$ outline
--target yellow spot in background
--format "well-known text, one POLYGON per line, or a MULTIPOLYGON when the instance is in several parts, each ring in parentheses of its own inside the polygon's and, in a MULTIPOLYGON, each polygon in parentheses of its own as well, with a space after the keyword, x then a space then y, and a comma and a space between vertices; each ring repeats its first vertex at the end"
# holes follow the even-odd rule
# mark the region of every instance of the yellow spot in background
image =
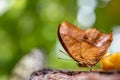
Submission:
POLYGON ((112 54, 111 54, 101 59, 100 64, 101 62, 101 68, 106 71, 115 70, 120 70, 120 52, 112 54))

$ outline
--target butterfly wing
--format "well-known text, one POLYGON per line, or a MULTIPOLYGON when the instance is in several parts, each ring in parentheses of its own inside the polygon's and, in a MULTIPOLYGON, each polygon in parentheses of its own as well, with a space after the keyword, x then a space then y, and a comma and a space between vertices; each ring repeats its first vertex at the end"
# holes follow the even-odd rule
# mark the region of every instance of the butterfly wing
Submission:
POLYGON ((77 53, 80 53, 80 50, 81 42, 84 32, 85 31, 81 30, 75 26, 69 23, 65 22, 63 22, 63 23, 59 25, 58 30, 58 38, 60 41, 65 50, 71 57, 72 58, 76 61, 80 61, 79 60, 80 55, 77 53))
POLYGON ((62 45, 66 51, 71 57, 72 58, 76 61, 77 61, 79 66, 92 66, 96 64, 101 58, 105 53, 111 42, 110 41, 112 37, 110 36, 112 35, 107 35, 103 34, 95 29, 91 29, 86 31, 82 30, 71 24, 66 22, 63 22, 63 23, 59 25, 58 32, 58 37, 62 45))
POLYGON ((82 52, 83 56, 85 58, 84 62, 85 60, 84 64, 85 63, 89 66, 93 66, 94 65, 103 57, 106 52, 112 41, 112 33, 106 34, 103 33, 93 28, 93 29, 86 30, 84 34, 84 38, 82 39, 86 42, 82 42, 81 49, 81 54, 82 52))

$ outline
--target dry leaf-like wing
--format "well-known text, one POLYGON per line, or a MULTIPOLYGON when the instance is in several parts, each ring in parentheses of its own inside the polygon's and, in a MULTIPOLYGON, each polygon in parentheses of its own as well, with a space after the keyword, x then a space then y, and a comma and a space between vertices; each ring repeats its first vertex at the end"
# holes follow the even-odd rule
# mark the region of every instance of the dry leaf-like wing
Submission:
POLYGON ((62 45, 68 54, 76 61, 77 61, 78 65, 81 66, 92 66, 96 64, 101 58, 105 53, 109 46, 112 40, 112 36, 111 32, 110 34, 104 34, 96 29, 92 28, 94 29, 85 30, 87 31, 82 30, 75 26, 67 22, 63 22, 63 23, 59 25, 58 32, 58 37, 62 45))

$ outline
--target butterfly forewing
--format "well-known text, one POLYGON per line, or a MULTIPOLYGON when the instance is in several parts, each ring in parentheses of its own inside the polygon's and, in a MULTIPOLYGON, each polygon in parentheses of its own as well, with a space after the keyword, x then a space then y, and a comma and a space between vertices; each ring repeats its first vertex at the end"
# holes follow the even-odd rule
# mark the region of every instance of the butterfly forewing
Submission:
POLYGON ((62 45, 66 51, 74 60, 79 61, 79 59, 80 55, 77 53, 80 53, 80 47, 81 43, 80 42, 84 31, 83 30, 79 30, 76 26, 75 28, 74 25, 66 23, 67 22, 63 22, 59 27, 58 32, 58 37, 62 45))

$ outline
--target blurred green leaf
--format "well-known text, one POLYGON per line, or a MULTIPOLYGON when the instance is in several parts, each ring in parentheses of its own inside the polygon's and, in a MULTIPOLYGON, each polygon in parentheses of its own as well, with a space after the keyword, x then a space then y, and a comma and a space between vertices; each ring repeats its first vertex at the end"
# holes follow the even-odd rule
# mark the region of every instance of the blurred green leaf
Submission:
POLYGON ((97 1, 101 1, 96 9, 96 22, 94 26, 100 30, 104 32, 108 32, 112 31, 112 28, 118 25, 120 25, 120 10, 119 6, 120 4, 120 0, 112 0, 107 3, 106 2, 106 6, 104 1, 103 3, 103 0, 99 0, 97 1))

